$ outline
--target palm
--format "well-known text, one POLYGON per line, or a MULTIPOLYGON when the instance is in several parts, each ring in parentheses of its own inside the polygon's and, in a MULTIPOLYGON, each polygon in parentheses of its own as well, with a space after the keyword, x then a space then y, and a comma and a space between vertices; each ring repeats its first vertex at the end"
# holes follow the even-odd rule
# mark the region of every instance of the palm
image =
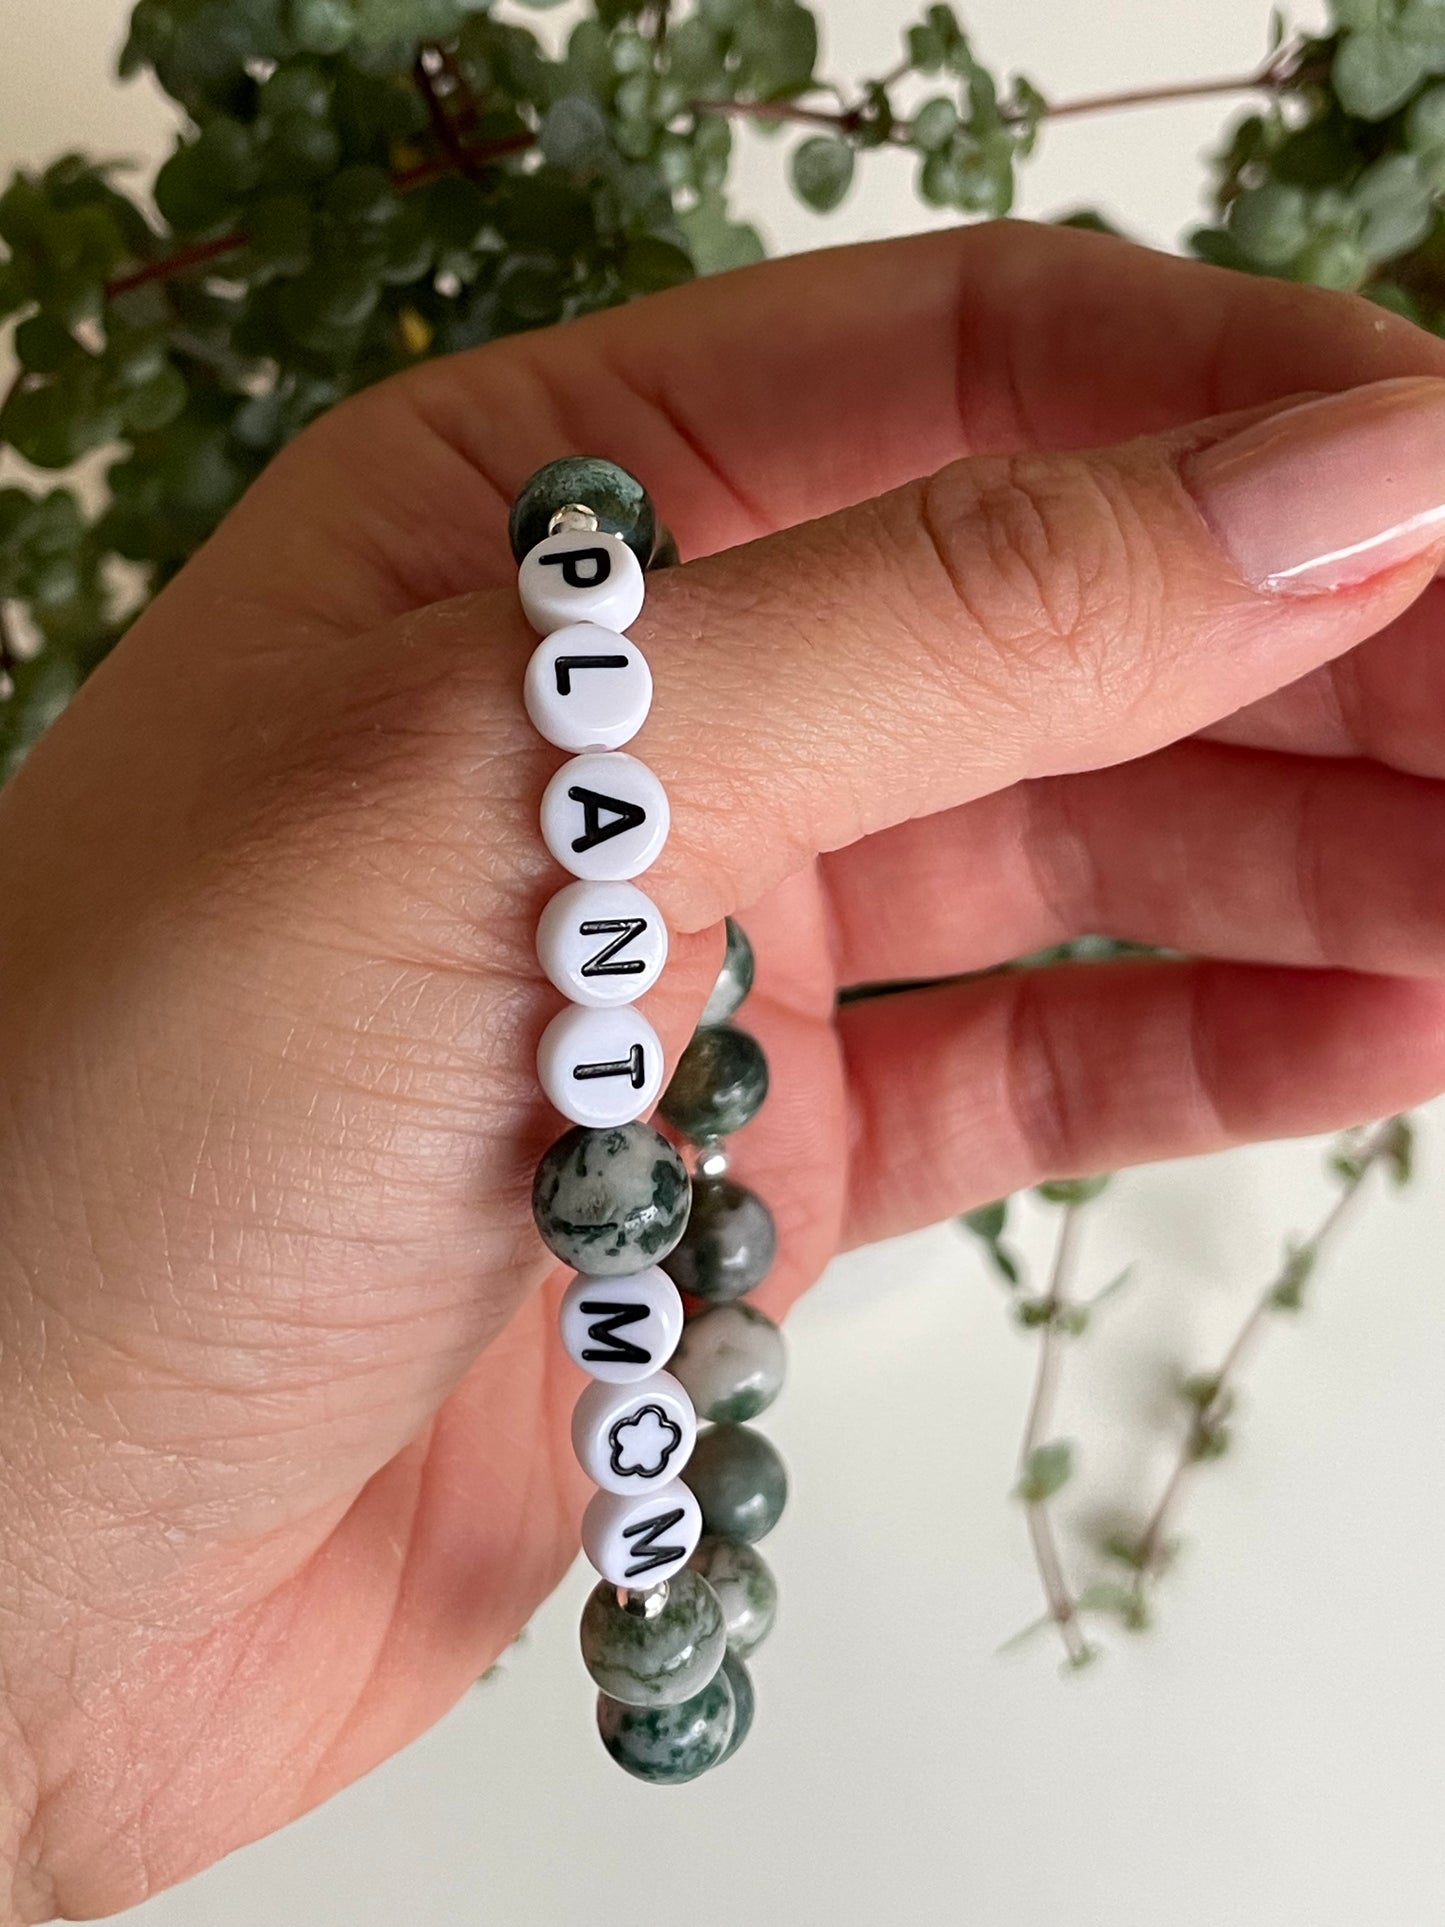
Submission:
MULTIPOLYGON (((994 315, 958 312, 957 241, 939 235, 884 269, 905 315, 884 313, 867 276, 803 264, 439 365, 340 412, 284 460, 109 664, 8 800, 17 849, 54 813, 44 780, 83 769, 68 901, 131 903, 137 846, 158 862, 180 821, 204 855, 177 857, 186 888, 210 888, 209 857, 240 870, 260 935, 254 955, 186 950, 183 980, 227 1007, 227 1039, 194 1120, 161 1162, 220 1171, 216 1212, 169 1228, 165 1262, 184 1277, 188 1249, 212 1299, 257 1310, 285 1337, 283 1373, 230 1322, 201 1351, 245 1448, 204 1472, 193 1521, 155 1553, 152 1592, 182 1601, 195 1666, 225 1679, 207 1713, 212 1775, 171 1805, 175 1761, 196 1736, 145 1668, 111 1711, 139 1821, 165 1841, 151 1858, 172 1879, 340 1787, 429 1723, 521 1627, 572 1558, 585 1490, 566 1438, 577 1379, 552 1336, 556 1290, 528 1220, 529 1169, 546 1140, 527 1057, 550 1000, 530 961, 532 927, 549 887, 531 813, 545 757, 517 750, 515 695, 527 646, 507 592, 506 494, 567 444, 612 455, 644 475, 687 554, 723 549, 938 468, 968 447, 1095 443, 1289 392, 1441 363, 1437 346, 1360 322, 1244 328, 1233 361, 1200 293, 1222 281, 1071 235, 1051 241, 1065 330, 1039 322, 1032 367, 958 369, 1013 328, 1036 244, 1006 235, 971 243, 998 250, 994 315), (116 750, 136 677, 161 743, 116 750), (837 393, 890 396, 872 437, 837 419, 837 393), (257 798, 280 819, 262 865, 247 869, 257 798), (1120 274, 1138 277, 1139 341, 1121 344, 1120 274), (267 1142, 247 1139, 264 1063, 267 1142), (230 1186, 221 1118, 241 1118, 230 1186), (498 593, 423 617, 409 612, 489 588, 498 593), (1109 357, 1127 367, 1125 390, 1096 384, 1109 357), (902 328, 924 339, 916 365, 897 360, 902 328)), ((1350 665, 1139 763, 1020 785, 861 836, 800 867, 776 863, 713 907, 739 911, 759 954, 759 984, 744 1017, 769 1052, 774 1094, 736 1151, 779 1217, 782 1252, 763 1299, 781 1311, 839 1248, 940 1218, 1037 1178, 1344 1121, 1432 1089, 1440 1069, 1439 1006, 1403 985, 1328 971, 1284 984, 1264 963, 1445 977, 1445 933, 1434 910, 1445 697, 1424 603, 1350 665), (973 974, 1039 945, 1096 928, 1228 962, 973 980, 835 1010, 839 985, 973 974), (1246 828, 1294 823, 1314 893, 1235 887, 1246 828), (1197 1047, 1202 1033, 1229 1046, 1223 1072, 1197 1047)), ((652 1004, 666 1043, 681 1046, 717 968, 718 932, 692 925, 652 1004)), ((167 1414, 144 1407, 139 1435, 161 1455, 167 1414)), ((793 808, 790 772, 780 771, 771 807, 793 808)), ((1266 886, 1287 856, 1255 848, 1266 886)))

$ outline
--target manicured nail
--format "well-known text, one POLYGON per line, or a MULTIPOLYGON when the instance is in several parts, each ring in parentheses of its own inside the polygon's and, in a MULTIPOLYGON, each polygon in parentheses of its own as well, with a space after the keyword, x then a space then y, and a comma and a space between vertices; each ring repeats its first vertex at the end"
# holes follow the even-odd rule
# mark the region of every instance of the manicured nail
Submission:
POLYGON ((1353 586, 1445 543, 1445 379, 1407 378, 1380 382, 1290 407, 1186 459, 1185 478, 1214 533, 1244 579, 1259 591, 1318 594, 1353 586))

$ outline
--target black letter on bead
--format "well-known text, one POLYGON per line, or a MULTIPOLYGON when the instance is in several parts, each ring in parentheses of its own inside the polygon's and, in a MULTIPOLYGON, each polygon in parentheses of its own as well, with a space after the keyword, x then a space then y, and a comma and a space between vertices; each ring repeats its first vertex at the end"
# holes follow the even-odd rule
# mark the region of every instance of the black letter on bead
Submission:
POLYGON ((627 1566, 626 1577, 632 1579, 659 1566, 680 1559, 687 1549, 683 1546, 658 1545, 657 1541, 661 1534, 674 1528, 684 1517, 683 1508, 679 1507, 623 1529, 622 1537, 638 1540, 634 1552, 644 1552, 648 1555, 627 1566))
POLYGON ((578 927, 580 934, 587 936, 616 934, 614 939, 580 966, 579 974, 583 977, 640 974, 647 967, 644 959, 615 960, 616 954, 648 929, 646 918, 623 918, 612 920, 591 920, 582 922, 578 927))
POLYGON ((582 786, 574 785, 567 790, 568 798, 583 806, 585 829, 581 836, 573 839, 571 846, 575 852, 581 853, 644 823, 647 811, 641 806, 625 799, 616 799, 582 786), (615 820, 603 824, 602 811, 610 812, 615 820))
POLYGON ((572 550, 539 558, 540 565, 560 568, 565 585, 574 589, 598 587, 608 580, 612 571, 612 559, 607 549, 599 546, 572 550), (584 565, 590 566, 591 573, 583 574, 584 565))
POLYGON ((588 1336, 593 1343, 581 1351, 581 1358, 587 1361, 647 1365, 652 1363, 652 1353, 635 1342, 618 1335, 621 1327, 646 1319, 649 1315, 648 1308, 641 1305, 588 1300, 581 1303, 578 1309, 589 1318, 588 1336))
POLYGON ((642 1089, 646 1081, 644 1049, 641 1043, 633 1046, 626 1059, 607 1062, 597 1062, 580 1064, 574 1067, 573 1076, 575 1080, 586 1080, 626 1074, 634 1089, 642 1089))
POLYGON ((572 694, 571 672, 584 668, 627 668, 630 660, 626 655, 614 654, 610 655, 579 655, 558 657, 555 664, 556 682, 558 693, 564 696, 572 694))

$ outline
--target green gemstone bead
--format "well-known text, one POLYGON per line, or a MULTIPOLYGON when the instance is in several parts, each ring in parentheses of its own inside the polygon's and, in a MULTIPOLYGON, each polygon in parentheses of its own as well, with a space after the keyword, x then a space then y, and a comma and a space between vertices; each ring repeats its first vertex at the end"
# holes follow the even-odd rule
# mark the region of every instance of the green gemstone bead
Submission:
POLYGON ((571 504, 586 506, 596 514, 599 528, 624 539, 645 569, 653 554, 658 526, 653 505, 643 485, 619 466, 598 457, 570 456, 548 463, 529 478, 514 502, 509 516, 509 537, 514 558, 519 562, 549 534, 549 522, 558 509, 571 504))
POLYGON ((597 1720, 602 1742, 613 1759, 634 1777, 656 1785, 681 1784, 696 1778, 725 1757, 734 1729, 736 1714, 733 1686, 721 1666, 707 1686, 692 1698, 675 1706, 633 1707, 601 1694, 598 1701, 597 1720))
POLYGON ((603 1581, 593 1590, 584 1607, 580 1630, 581 1650, 588 1672, 606 1696, 630 1706, 674 1705, 696 1696, 716 1673, 725 1653, 727 1634, 722 1605, 707 1579, 686 1567, 669 1581, 667 1600, 652 1618, 628 1611, 619 1603, 616 1588, 603 1581))
POLYGON ((772 1630, 777 1610, 777 1586, 770 1568, 752 1545, 736 1539, 706 1536, 700 1542, 690 1562, 690 1568, 705 1577, 717 1597, 723 1615, 728 1653, 739 1659, 748 1657, 772 1630))
POLYGON ((673 1128, 696 1143, 735 1133, 750 1121, 766 1098, 769 1083, 767 1061, 760 1045, 750 1034, 725 1023, 697 1029, 689 1041, 659 1102, 659 1112, 673 1128))
POLYGON ((659 525, 653 551, 647 566, 649 571, 653 572, 681 565, 681 557, 677 542, 671 531, 663 526, 659 525))
POLYGON ((684 1235, 662 1264, 679 1288, 698 1298, 717 1304, 736 1299, 762 1282, 776 1254, 777 1234, 771 1211, 757 1194, 725 1176, 699 1176, 693 1180, 691 1209, 684 1235))
POLYGON ((544 1244, 561 1260, 588 1275, 614 1277, 642 1269, 672 1252, 685 1231, 689 1215, 690 1179, 677 1150, 650 1125, 636 1122, 606 1129, 576 1127, 555 1142, 540 1161, 533 1184, 533 1215, 544 1244))
POLYGON ((687 1467, 686 1479, 700 1506, 706 1534, 754 1543, 774 1528, 787 1502, 787 1476, 783 1461, 768 1439, 747 1425, 723 1424, 703 1429, 687 1467))
POLYGON ((755 1696, 750 1674, 740 1659, 729 1652, 723 1663, 722 1672, 733 1692, 735 1712, 732 1735, 718 1763, 723 1764, 735 1754, 747 1736, 752 1726, 755 1708, 755 1696))
POLYGON ((711 1306, 687 1322, 668 1368, 683 1384, 700 1419, 718 1422, 737 1422, 754 1418, 772 1403, 784 1385, 785 1347, 779 1327, 756 1307, 739 1301, 711 1306))
POLYGON ((699 1020, 699 1027, 720 1024, 728 1020, 743 1003, 754 985, 755 961, 750 942, 741 926, 729 917, 725 921, 726 937, 725 955, 717 979, 699 1020))

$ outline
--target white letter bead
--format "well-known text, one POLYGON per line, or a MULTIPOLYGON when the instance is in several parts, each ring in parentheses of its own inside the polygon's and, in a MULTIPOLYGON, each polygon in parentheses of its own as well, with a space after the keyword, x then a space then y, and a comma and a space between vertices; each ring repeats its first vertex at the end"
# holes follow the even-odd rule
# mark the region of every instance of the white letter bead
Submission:
POLYGON ((677 1477, 690 1457, 696 1438, 696 1419, 692 1404, 682 1386, 665 1371, 629 1385, 590 1384, 582 1394, 574 1410, 571 1433, 574 1452, 585 1473, 603 1490, 620 1494, 644 1493, 677 1477))
POLYGON ((587 1505, 582 1519, 582 1543, 587 1559, 608 1584, 636 1590, 654 1586, 676 1575, 687 1564, 703 1533, 699 1503, 685 1484, 674 1480, 645 1495, 624 1496, 598 1491, 587 1505))
POLYGON ((635 757, 616 751, 578 755, 559 768, 545 788, 541 806, 541 831, 548 850, 561 865, 579 878, 602 881, 628 881, 654 863, 666 840, 671 819, 667 797, 655 773, 635 757))
POLYGON ((632 1006, 604 1009, 568 1006, 548 1024, 538 1044, 537 1061, 539 1080, 550 1103, 573 1123, 604 1129, 633 1122, 652 1108, 661 1092, 664 1066, 661 1042, 648 1020, 632 1006))
POLYGON ((617 631, 626 630, 637 618, 644 603, 645 579, 640 562, 623 539, 613 534, 580 530, 561 530, 529 551, 519 568, 519 591, 527 620, 542 636, 568 624, 589 622, 617 631))
POLYGON ((662 1369, 671 1358, 683 1328, 683 1304, 677 1287, 660 1267, 652 1267, 617 1279, 578 1275, 563 1297, 559 1314, 560 1335, 570 1357, 596 1380, 613 1384, 632 1384, 662 1369))
POLYGON ((652 900, 633 884, 577 881, 564 886, 548 902, 539 921, 536 944, 539 963, 553 985, 574 1003, 599 1008, 632 1004, 656 983, 667 960, 668 938, 664 921, 652 900))
POLYGON ((551 744, 570 751, 619 748, 636 734, 646 719, 652 699, 652 678, 647 663, 634 644, 616 631, 581 622, 548 634, 533 652, 524 677, 524 703, 534 727, 551 744))

